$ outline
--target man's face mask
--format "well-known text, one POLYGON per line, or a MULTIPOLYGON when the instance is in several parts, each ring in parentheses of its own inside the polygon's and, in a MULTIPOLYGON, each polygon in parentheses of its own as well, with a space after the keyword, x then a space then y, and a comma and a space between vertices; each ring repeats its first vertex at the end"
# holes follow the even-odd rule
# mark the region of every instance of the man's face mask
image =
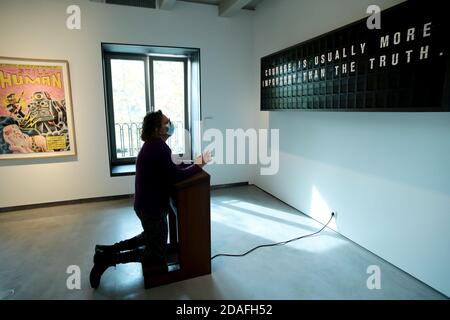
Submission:
POLYGON ((170 120, 169 123, 166 125, 167 129, 167 134, 168 136, 172 136, 174 132, 175 128, 172 122, 170 120))

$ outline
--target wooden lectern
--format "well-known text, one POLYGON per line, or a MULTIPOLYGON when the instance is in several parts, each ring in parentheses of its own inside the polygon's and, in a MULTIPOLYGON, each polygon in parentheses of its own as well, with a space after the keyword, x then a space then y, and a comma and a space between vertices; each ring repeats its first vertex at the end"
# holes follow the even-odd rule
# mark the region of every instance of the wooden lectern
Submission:
POLYGON ((151 274, 145 264, 142 264, 145 288, 148 288, 209 274, 211 273, 211 244, 210 221, 210 175, 203 171, 174 185, 173 191, 170 201, 170 207, 168 215, 169 238, 168 249, 168 272, 161 274, 151 274))

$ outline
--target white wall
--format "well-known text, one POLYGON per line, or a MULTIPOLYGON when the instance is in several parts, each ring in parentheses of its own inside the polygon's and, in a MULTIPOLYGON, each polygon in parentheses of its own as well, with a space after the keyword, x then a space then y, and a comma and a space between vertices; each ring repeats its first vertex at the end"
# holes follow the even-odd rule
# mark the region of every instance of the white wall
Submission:
MULTIPOLYGON (((6 207, 66 200, 134 193, 134 176, 110 178, 109 173, 101 51, 101 42, 196 47, 201 49, 201 85, 203 116, 213 118, 204 123, 205 128, 214 127, 222 130, 226 128, 254 127, 256 121, 246 106, 251 104, 251 74, 248 70, 252 60, 252 12, 247 11, 230 18, 218 18, 217 7, 178 2, 173 10, 167 11, 94 3, 87 0, 74 1, 48 0, 33 1, 25 0, 0 0, 0 20, 3 26, 0 30, 0 56, 68 60, 70 65, 76 139, 78 154, 75 158, 0 161, 1 190, 0 195, 0 207, 6 207), (66 25, 66 8, 71 4, 80 4, 82 21, 81 30, 67 30, 66 25)), ((212 184, 218 184, 249 181, 253 168, 229 165, 220 167, 208 166, 207 170, 212 174, 212 184)))
POLYGON ((49 159, 0 162, 1 189, 0 207, 133 193, 134 176, 110 178, 109 174, 100 42, 197 47, 201 48, 202 94, 203 116, 213 118, 205 122, 205 128, 250 128, 258 126, 280 129, 280 172, 274 176, 255 176, 253 167, 229 165, 207 167, 215 184, 255 180, 257 185, 302 211, 323 222, 327 219, 330 209, 339 211, 338 230, 344 235, 446 294, 450 295, 450 276, 447 271, 450 261, 450 195, 450 138, 450 114, 350 113, 259 112, 259 63, 261 57, 327 32, 364 17, 367 5, 378 3, 384 8, 401 1, 343 0, 265 0, 255 13, 242 12, 231 18, 218 18, 216 7, 190 4, 179 1, 173 11, 164 11, 98 4, 83 0, 77 1, 82 11, 82 31, 70 31, 65 28, 66 7, 74 1, 46 0, 0 0, 1 41, 0 56, 67 59, 70 64, 78 156, 70 159, 49 159))
MULTIPOLYGON (((280 172, 274 176, 257 176, 255 181, 257 185, 307 214, 322 222, 328 221, 330 210, 336 210, 338 214, 337 228, 340 233, 447 295, 450 295, 450 229, 450 113, 338 113, 294 112, 260 112, 260 127, 280 128, 280 172)), ((368 4, 377 4, 385 8, 401 2, 396 0, 375 1, 371 0, 266 0, 259 6, 255 16, 254 94, 257 101, 255 108, 259 107, 259 62, 261 57, 333 30, 364 17, 368 4)))

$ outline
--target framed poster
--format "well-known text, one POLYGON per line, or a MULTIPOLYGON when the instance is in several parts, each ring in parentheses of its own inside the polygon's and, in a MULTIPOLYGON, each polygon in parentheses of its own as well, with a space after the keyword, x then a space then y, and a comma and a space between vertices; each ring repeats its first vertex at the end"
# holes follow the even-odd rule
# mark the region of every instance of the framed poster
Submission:
POLYGON ((57 60, 43 60, 0 57, 0 159, 18 159, 43 157, 74 156, 76 152, 69 70, 68 62, 57 60))

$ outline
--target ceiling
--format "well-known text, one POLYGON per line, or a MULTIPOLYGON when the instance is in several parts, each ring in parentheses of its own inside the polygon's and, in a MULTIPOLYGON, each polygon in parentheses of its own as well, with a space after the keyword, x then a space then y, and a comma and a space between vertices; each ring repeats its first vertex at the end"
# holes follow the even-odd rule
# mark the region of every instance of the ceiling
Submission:
MULTIPOLYGON (((221 2, 225 2, 222 0, 178 0, 180 1, 196 3, 206 4, 219 6, 221 2)), ((249 2, 242 7, 244 9, 252 10, 255 10, 258 4, 262 2, 264 0, 252 0, 250 1, 246 1, 249 2)))
POLYGON ((250 10, 255 10, 258 5, 265 0, 91 0, 89 1, 111 4, 134 6, 159 9, 166 10, 170 10, 176 5, 177 1, 181 1, 200 4, 212 5, 217 6, 219 16, 228 17, 233 15, 243 9, 250 10))

